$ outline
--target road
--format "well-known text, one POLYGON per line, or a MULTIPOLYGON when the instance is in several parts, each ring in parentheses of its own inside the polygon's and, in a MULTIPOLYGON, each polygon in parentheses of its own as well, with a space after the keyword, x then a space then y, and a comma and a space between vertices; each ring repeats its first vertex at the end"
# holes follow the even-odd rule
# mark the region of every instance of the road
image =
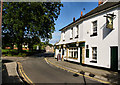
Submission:
POLYGON ((96 84, 101 84, 101 83, 94 80, 88 79, 90 78, 86 78, 83 76, 78 76, 74 74, 60 69, 50 65, 46 63, 46 60, 45 62, 44 57, 32 57, 34 58, 29 58, 23 61, 21 61, 23 68, 24 71, 29 78, 33 83, 64 83, 62 84, 67 85, 71 83, 74 85, 75 85, 75 83, 78 85, 79 83, 84 84, 90 84, 92 85, 94 82, 94 84, 98 83, 96 84))

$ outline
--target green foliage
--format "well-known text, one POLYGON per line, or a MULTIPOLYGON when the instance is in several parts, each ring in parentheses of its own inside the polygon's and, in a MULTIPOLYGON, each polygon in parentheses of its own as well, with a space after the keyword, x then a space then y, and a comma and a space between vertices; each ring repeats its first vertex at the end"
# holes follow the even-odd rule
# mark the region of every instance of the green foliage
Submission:
POLYGON ((2 49, 2 56, 13 56, 18 54, 18 51, 15 49, 2 49))
POLYGON ((16 49, 2 49, 2 56, 14 56, 18 57, 16 56, 20 57, 24 57, 29 56, 35 53, 28 51, 25 50, 19 53, 16 49))
POLYGON ((19 52, 18 57, 26 57, 28 55, 25 53, 20 53, 19 52))
POLYGON ((50 3, 41 2, 37 3, 39 2, 4 2, 3 5, 3 22, 2 26, 3 40, 4 45, 17 44, 18 49, 21 53, 23 43, 27 43, 29 46, 29 48, 32 48, 34 44, 39 43, 40 43, 40 39, 38 38, 42 38, 43 40, 47 40, 52 38, 52 33, 53 33, 55 29, 54 24, 55 26, 55 20, 57 20, 58 16, 60 13, 60 7, 64 6, 59 2, 48 2, 50 3))

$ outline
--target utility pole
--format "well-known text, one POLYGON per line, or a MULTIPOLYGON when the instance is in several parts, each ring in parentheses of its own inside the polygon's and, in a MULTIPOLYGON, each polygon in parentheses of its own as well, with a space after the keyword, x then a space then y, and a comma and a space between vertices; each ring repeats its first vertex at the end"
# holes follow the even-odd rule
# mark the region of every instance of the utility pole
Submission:
MULTIPOLYGON (((1 6, 0 19, 0 64, 2 64, 2 59, 1 61, 2 53, 2 0, 1 0, 1 4, 0 8, 1 6)), ((0 65, 0 84, 2 84, 2 67, 0 65)))
POLYGON ((2 48, 2 4, 3 4, 2 0, 1 1, 1 6, 0 19, 0 58, 2 54, 2 50, 1 52, 2 48))

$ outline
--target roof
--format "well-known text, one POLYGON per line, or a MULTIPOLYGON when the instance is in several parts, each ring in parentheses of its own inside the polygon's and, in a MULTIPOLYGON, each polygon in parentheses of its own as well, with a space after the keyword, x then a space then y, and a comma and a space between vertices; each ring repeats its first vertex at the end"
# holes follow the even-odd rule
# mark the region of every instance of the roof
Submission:
POLYGON ((70 26, 83 19, 89 16, 99 12, 107 9, 111 7, 113 7, 120 4, 120 0, 119 2, 107 2, 102 5, 99 6, 89 12, 83 16, 79 18, 74 22, 73 22, 59 30, 60 31, 61 31, 68 28, 70 26))

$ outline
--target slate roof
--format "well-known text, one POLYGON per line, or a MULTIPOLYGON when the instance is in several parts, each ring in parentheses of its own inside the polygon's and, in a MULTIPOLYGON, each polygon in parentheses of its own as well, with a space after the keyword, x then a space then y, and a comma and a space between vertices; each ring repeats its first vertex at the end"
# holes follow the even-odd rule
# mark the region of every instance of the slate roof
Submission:
POLYGON ((79 18, 74 22, 73 22, 59 30, 60 31, 64 30, 62 29, 68 29, 66 28, 72 25, 76 22, 87 17, 91 15, 99 12, 107 9, 115 6, 120 4, 120 0, 119 2, 107 2, 102 5, 99 6, 89 12, 83 16, 79 18))

